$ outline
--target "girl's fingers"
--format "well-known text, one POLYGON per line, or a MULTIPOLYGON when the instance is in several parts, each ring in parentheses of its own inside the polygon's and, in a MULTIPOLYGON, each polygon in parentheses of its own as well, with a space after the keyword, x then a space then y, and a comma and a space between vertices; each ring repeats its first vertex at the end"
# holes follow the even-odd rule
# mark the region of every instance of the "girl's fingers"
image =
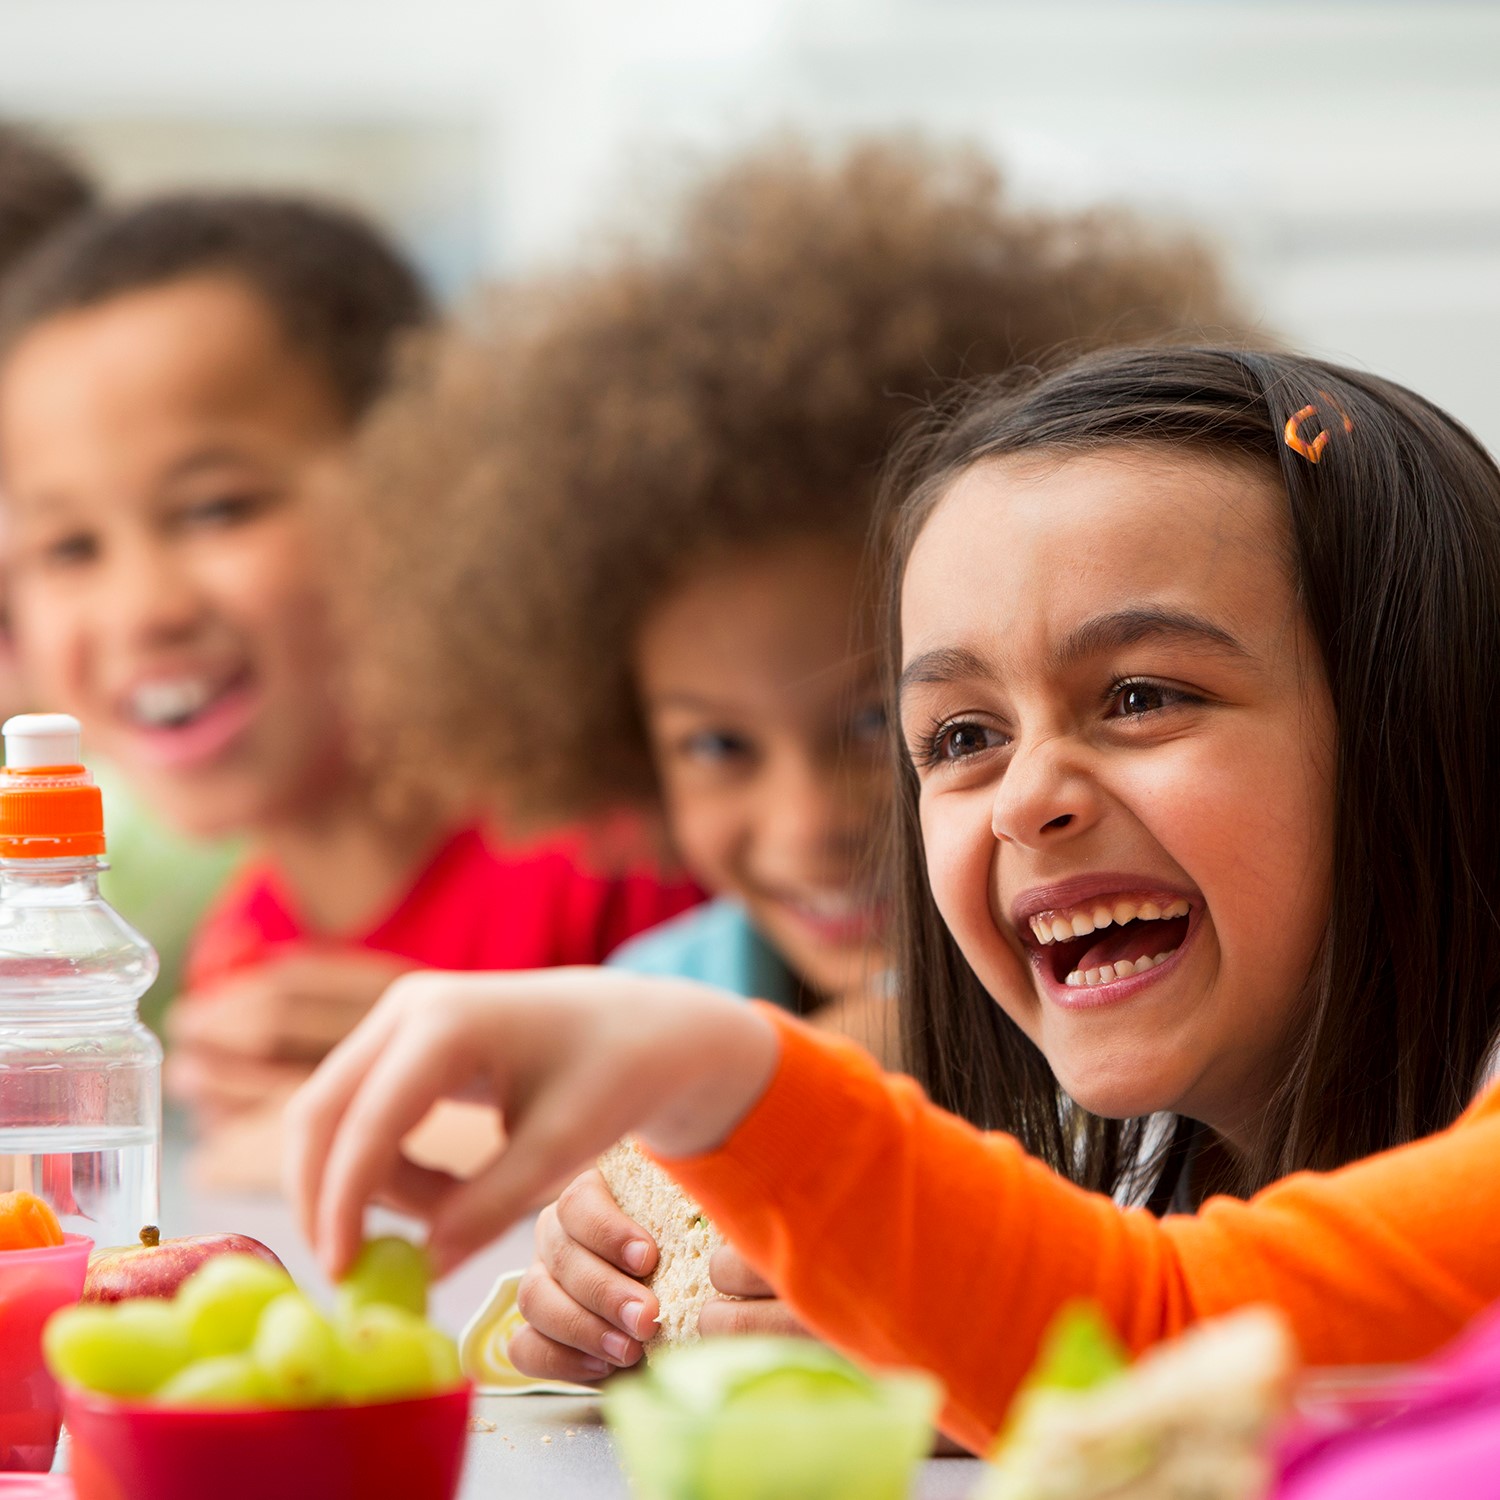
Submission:
POLYGON ((702 1307, 699 1318, 699 1330, 704 1337, 763 1335, 807 1336, 807 1331, 784 1303, 773 1298, 759 1298, 747 1300, 729 1300, 710 1298, 702 1307))
MULTIPOLYGON (((573 1239, 560 1225, 557 1218, 544 1216, 537 1225, 537 1247, 539 1267, 571 1301, 634 1339, 649 1339, 655 1331, 659 1302, 649 1289, 573 1239)), ((557 1329, 545 1328, 552 1337, 561 1337, 557 1329)))
MULTIPOLYGON (((335 1281, 353 1259, 362 1238, 364 1206, 391 1182, 401 1159, 400 1142, 420 1122, 435 1101, 449 1093, 476 1068, 475 1052, 446 1014, 417 1015, 404 1029, 400 1042, 379 1053, 349 1091, 328 1147, 317 1196, 315 1238, 326 1273, 335 1281)), ((463 1195, 461 1186, 450 1194, 449 1202, 463 1195)))
POLYGON ((387 988, 409 967, 367 954, 304 956, 286 960, 276 977, 283 1003, 278 1019, 276 1045, 280 1056, 319 1060, 369 1012, 387 988))
POLYGON ((538 1380, 548 1380, 587 1385, 598 1384, 618 1367, 601 1358, 587 1355, 574 1348, 554 1342, 531 1327, 523 1325, 511 1339, 507 1353, 512 1365, 522 1374, 538 1380))
POLYGON ((647 1276, 654 1270, 659 1257, 658 1248, 650 1235, 620 1210, 599 1169, 593 1168, 574 1179, 563 1191, 556 1204, 556 1220, 568 1237, 633 1277, 647 1276))
POLYGON ((579 1169, 630 1129, 644 1111, 632 1099, 613 1066, 565 1069, 544 1078, 544 1086, 521 1117, 508 1122, 511 1133, 507 1145, 492 1164, 453 1192, 434 1216, 428 1248, 439 1275, 455 1266, 524 1214, 547 1203, 579 1169))
POLYGON ((284 1183, 306 1239, 314 1242, 327 1155, 349 1101, 400 1024, 401 1008, 394 989, 329 1055, 322 1066, 288 1103, 286 1114, 287 1130, 284 1183))
POLYGON ((710 1279, 716 1290, 725 1295, 746 1298, 770 1298, 776 1296, 776 1292, 766 1280, 748 1264, 733 1246, 725 1245, 713 1254, 709 1267, 710 1279))
POLYGON ((379 1192, 379 1200, 382 1204, 408 1216, 426 1221, 430 1219, 444 1199, 458 1186, 460 1179, 445 1171, 422 1166, 401 1154, 394 1164, 390 1176, 379 1192))
POLYGON ((235 977, 203 995, 189 997, 173 1008, 167 1025, 174 1047, 198 1047, 240 1056, 267 1058, 274 1056, 276 1025, 274 998, 269 992, 264 977, 258 974, 235 977))
POLYGON ((602 1359, 617 1368, 628 1367, 639 1360, 643 1352, 643 1345, 609 1321, 582 1305, 538 1263, 527 1271, 517 1288, 517 1305, 527 1323, 544 1338, 557 1345, 575 1350, 587 1357, 602 1359))
POLYGON ((287 1064, 264 1063, 243 1057, 196 1048, 178 1049, 170 1053, 164 1066, 163 1081, 168 1095, 199 1110, 229 1112, 262 1106, 271 1094, 285 1094, 308 1078, 308 1068, 287 1064))

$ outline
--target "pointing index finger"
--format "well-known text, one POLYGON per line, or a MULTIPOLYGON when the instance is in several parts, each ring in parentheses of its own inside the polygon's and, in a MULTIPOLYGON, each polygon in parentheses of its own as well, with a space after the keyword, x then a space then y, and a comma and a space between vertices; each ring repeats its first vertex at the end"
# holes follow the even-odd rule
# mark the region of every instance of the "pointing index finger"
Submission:
POLYGON ((351 1098, 398 1024, 397 1006, 382 1002, 330 1053, 318 1070, 289 1101, 286 1114, 288 1125, 284 1180, 305 1238, 316 1239, 317 1211, 329 1149, 351 1098))
POLYGON ((474 1051, 464 1045, 461 1030, 440 1017, 424 1015, 407 1027, 400 1046, 386 1047, 369 1065, 350 1092, 328 1146, 314 1211, 315 1238, 326 1270, 335 1278, 346 1268, 359 1247, 366 1204, 399 1175, 402 1139, 417 1125, 438 1099, 455 1094, 476 1072, 474 1051))

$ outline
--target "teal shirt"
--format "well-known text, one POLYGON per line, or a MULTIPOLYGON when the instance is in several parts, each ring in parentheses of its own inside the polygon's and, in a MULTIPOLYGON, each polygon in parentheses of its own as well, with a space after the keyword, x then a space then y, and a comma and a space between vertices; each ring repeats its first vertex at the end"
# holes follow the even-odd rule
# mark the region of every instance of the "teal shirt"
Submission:
POLYGON ((751 923, 743 908, 730 900, 718 899, 679 915, 627 941, 606 960, 608 965, 636 973, 692 979, 744 997, 767 1000, 795 1014, 798 1009, 798 983, 786 964, 751 923))

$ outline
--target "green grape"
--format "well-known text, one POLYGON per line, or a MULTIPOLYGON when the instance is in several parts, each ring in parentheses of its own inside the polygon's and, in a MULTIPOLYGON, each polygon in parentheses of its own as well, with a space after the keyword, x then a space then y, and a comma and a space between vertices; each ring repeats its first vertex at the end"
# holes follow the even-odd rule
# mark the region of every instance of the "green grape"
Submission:
POLYGON ((255 1256, 235 1253, 215 1256, 181 1285, 175 1302, 186 1326, 195 1355, 200 1357, 242 1353, 250 1348, 262 1312, 271 1301, 294 1288, 288 1273, 255 1256))
POLYGON ((429 1389, 435 1392, 452 1390, 463 1382, 463 1376, 458 1351, 454 1341, 446 1334, 432 1325, 423 1325, 430 1365, 429 1389))
POLYGON ((280 1406, 310 1406, 326 1403, 336 1395, 340 1377, 341 1354, 339 1343, 328 1320, 301 1292, 289 1291, 274 1299, 263 1310, 251 1349, 251 1357, 264 1380, 269 1401, 280 1406))
POLYGON ((660 1360, 651 1370, 651 1378, 664 1394, 687 1411, 720 1410, 747 1392, 750 1401, 774 1402, 782 1391, 815 1401, 874 1389, 868 1377, 835 1351, 809 1340, 750 1336, 702 1341, 660 1360))
POLYGON ((429 1327, 418 1318, 393 1306, 377 1304, 355 1309, 340 1326, 343 1361, 342 1394, 355 1403, 386 1401, 427 1394, 434 1388, 436 1371, 429 1327))
POLYGON ((788 1368, 751 1377, 727 1392, 725 1406, 813 1406, 850 1398, 869 1402, 875 1389, 870 1379, 857 1371, 815 1370, 788 1368))
POLYGON ((61 1381, 106 1394, 123 1397, 149 1395, 191 1361, 191 1349, 186 1330, 173 1305, 161 1300, 140 1298, 110 1305, 69 1306, 51 1318, 44 1332, 44 1350, 48 1366, 61 1381))
POLYGON ((337 1289, 336 1314, 342 1322, 359 1308, 371 1305, 389 1305, 420 1317, 425 1317, 430 1273, 425 1250, 400 1237, 383 1237, 367 1241, 362 1247, 353 1265, 337 1289))
POLYGON ((1129 1357, 1098 1305, 1084 1301, 1075 1301, 1064 1306, 1056 1315, 1044 1333, 1039 1353, 1023 1387, 1024 1391, 1045 1389, 1084 1390, 1103 1383, 1122 1372, 1129 1364, 1129 1357))
POLYGON ((187 1366, 155 1392, 154 1401, 162 1405, 185 1407, 255 1407, 270 1404, 267 1384, 258 1367, 247 1354, 237 1353, 201 1359, 187 1366))

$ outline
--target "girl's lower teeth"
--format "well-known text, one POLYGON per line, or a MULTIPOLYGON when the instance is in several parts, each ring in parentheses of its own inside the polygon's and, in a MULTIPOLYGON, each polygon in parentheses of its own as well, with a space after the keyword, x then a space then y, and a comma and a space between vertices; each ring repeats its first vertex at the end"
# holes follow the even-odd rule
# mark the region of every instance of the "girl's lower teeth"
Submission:
POLYGON ((1066 976, 1065 983, 1068 987, 1092 987, 1143 972, 1165 961, 1174 949, 1151 957, 1144 957, 1136 961, 1124 960, 1114 965, 1108 965, 1083 971, 1073 970, 1066 976))

